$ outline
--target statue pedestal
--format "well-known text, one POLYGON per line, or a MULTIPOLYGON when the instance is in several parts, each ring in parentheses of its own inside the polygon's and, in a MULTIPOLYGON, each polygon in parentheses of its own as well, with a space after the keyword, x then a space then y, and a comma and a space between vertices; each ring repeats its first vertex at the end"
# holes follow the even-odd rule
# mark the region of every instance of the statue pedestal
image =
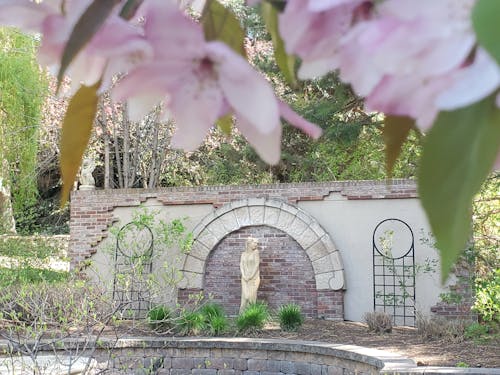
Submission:
POLYGON ((95 190, 95 186, 93 185, 80 185, 79 188, 79 190, 95 190))

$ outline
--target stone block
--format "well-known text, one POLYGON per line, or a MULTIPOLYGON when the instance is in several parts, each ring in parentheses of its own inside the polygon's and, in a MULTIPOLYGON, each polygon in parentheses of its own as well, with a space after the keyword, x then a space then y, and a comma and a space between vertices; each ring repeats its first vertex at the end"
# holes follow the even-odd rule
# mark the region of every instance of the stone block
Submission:
POLYGON ((302 235, 308 227, 308 225, 303 221, 297 217, 296 217, 294 221, 291 224, 287 232, 289 234, 294 238, 297 238, 302 235))
POLYGON ((295 362, 289 361, 281 361, 281 372, 287 374, 296 374, 295 366, 295 362))
POLYGON ((265 371, 267 368, 267 360, 263 359, 255 359, 249 358, 247 364, 248 362, 248 370, 252 371, 265 371))
POLYGON ((247 359, 239 358, 241 359, 234 359, 233 366, 235 370, 243 370, 241 371, 247 370, 247 359))
POLYGON ((295 215, 293 215, 285 211, 281 211, 278 222, 276 223, 276 227, 281 230, 285 232, 288 232, 288 230, 291 224, 295 218, 295 215))
POLYGON ((264 224, 272 227, 276 226, 277 223, 280 215, 280 210, 277 208, 271 207, 267 207, 266 205, 265 209, 264 224))
POLYGON ((188 272, 186 271, 184 272, 183 273, 183 279, 179 282, 178 287, 181 288, 197 288, 201 289, 202 288, 203 280, 203 275, 199 273, 188 272))
POLYGON ((207 358, 205 361, 205 367, 207 368, 223 370, 226 369, 233 369, 234 365, 234 363, 233 365, 234 359, 232 358, 224 357, 221 357, 217 358, 207 358))
POLYGON ((318 237, 315 232, 308 227, 296 240, 302 247, 302 248, 306 249, 312 246, 318 239, 318 237))
POLYGON ((325 245, 321 240, 318 240, 312 245, 308 248, 307 247, 306 252, 308 256, 311 261, 314 261, 327 255, 328 255, 328 250, 325 245))
POLYGON ((325 273, 333 271, 333 267, 330 256, 328 255, 324 257, 316 260, 312 262, 312 264, 315 274, 325 273))
POLYGON ((330 286, 330 279, 334 277, 334 276, 333 272, 329 272, 327 273, 317 274, 315 275, 316 283, 316 288, 319 290, 327 290, 331 289, 330 286))
POLYGON ((277 360, 272 360, 270 359, 266 361, 266 367, 267 371, 272 372, 278 372, 278 374, 281 370, 281 362, 283 361, 277 360))
POLYGON ((213 369, 193 369, 191 373, 194 375, 217 375, 217 370, 213 369))
POLYGON ((170 372, 171 375, 191 375, 191 369, 171 369, 170 372))
POLYGON ((218 239, 218 241, 217 242, 225 236, 230 232, 225 228, 219 220, 215 220, 208 226, 206 228, 214 237, 218 239))
POLYGON ((239 225, 237 221, 233 210, 221 216, 217 222, 218 224, 222 224, 228 233, 229 233, 238 229, 239 225))
POLYGON ((218 243, 219 239, 220 238, 215 237, 210 231, 206 230, 203 230, 197 238, 198 242, 199 241, 209 249, 211 249, 218 243))
POLYGON ((201 260, 205 260, 208 256, 211 250, 204 245, 204 244, 197 240, 195 240, 189 252, 189 255, 201 260))
POLYGON ((204 266, 205 262, 199 259, 192 256, 188 255, 184 264, 184 270, 186 271, 203 274, 204 270, 204 266))
POLYGON ((218 370, 217 375, 236 375, 236 370, 232 369, 227 369, 223 370, 218 370))
POLYGON ((319 364, 312 363, 311 366, 311 375, 322 375, 322 370, 323 366, 319 364))
POLYGON ((344 370, 342 367, 334 366, 328 366, 327 369, 327 375, 344 375, 344 370))
POLYGON ((249 210, 248 206, 244 206, 233 211, 235 215, 237 221, 240 227, 243 226, 249 225, 251 224, 249 210))
POLYGON ((295 366, 296 374, 299 375, 311 375, 311 364, 306 362, 295 362, 295 366))
POLYGON ((260 225, 264 224, 264 206, 262 205, 260 206, 249 206, 249 208, 250 222, 254 225, 260 225))
POLYGON ((281 360, 285 359, 285 352, 279 351, 268 351, 268 359, 273 360, 281 360))
POLYGON ((175 369, 189 369, 189 370, 193 369, 193 358, 180 357, 178 358, 172 358, 172 370, 175 369))

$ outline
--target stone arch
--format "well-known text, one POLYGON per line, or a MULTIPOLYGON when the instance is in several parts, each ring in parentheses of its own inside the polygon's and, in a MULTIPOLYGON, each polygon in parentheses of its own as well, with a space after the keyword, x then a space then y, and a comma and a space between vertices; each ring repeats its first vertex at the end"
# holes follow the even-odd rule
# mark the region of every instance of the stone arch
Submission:
POLYGON ((244 227, 265 225, 276 228, 284 232, 294 239, 305 251, 313 267, 317 290, 340 290, 345 289, 344 272, 341 255, 328 234, 312 216, 305 211, 286 202, 274 199, 256 198, 249 198, 228 203, 222 206, 202 219, 193 231, 194 241, 191 251, 186 257, 183 267, 184 278, 179 288, 202 289, 205 267, 209 254, 222 239, 230 233, 244 227))

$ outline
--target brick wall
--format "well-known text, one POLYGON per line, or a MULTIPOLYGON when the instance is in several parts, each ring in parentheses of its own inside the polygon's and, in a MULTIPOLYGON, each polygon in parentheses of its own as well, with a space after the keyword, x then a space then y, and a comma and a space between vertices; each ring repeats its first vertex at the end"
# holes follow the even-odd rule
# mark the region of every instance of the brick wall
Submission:
POLYGON ((212 204, 215 208, 232 201, 249 198, 276 198, 294 204, 300 201, 320 201, 332 193, 337 193, 349 200, 415 198, 417 195, 415 182, 411 180, 393 180, 391 184, 381 181, 349 181, 318 183, 302 183, 237 186, 213 186, 151 189, 120 189, 85 191, 74 191, 71 196, 70 249, 69 254, 72 269, 76 267, 95 253, 96 247, 107 235, 107 231, 114 219, 112 211, 118 207, 134 207, 138 206, 149 198, 155 198, 165 205, 212 204))
POLYGON ((444 317, 447 319, 451 319, 470 320, 477 321, 477 315, 471 311, 474 301, 473 291, 472 286, 473 282, 471 272, 472 266, 462 259, 455 266, 453 272, 457 279, 456 283, 449 286, 449 300, 444 300, 431 307, 431 312, 435 315, 444 317))

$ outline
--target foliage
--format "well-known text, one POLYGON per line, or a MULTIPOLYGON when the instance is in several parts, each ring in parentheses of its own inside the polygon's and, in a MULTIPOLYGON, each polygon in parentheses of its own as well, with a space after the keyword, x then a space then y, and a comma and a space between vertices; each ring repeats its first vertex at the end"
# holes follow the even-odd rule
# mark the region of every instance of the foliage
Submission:
POLYGON ((475 282, 475 300, 473 308, 481 317, 482 321, 486 322, 495 321, 500 322, 500 269, 494 270, 492 275, 487 278, 477 278, 475 282))
POLYGON ((227 330, 229 324, 224 310, 222 306, 216 303, 211 302, 206 304, 201 307, 200 311, 205 318, 206 328, 208 332, 212 335, 218 335, 222 333, 227 330))
POLYGON ((50 283, 67 280, 70 276, 69 272, 50 269, 46 265, 52 260, 64 260, 60 247, 57 241, 52 241, 45 237, 35 237, 7 236, 5 237, 0 237, 0 256, 5 257, 3 261, 4 267, 0 267, 0 287, 6 287, 13 285, 34 284, 44 282, 50 283))
POLYGON ((473 250, 475 270, 475 280, 474 284, 475 294, 474 310, 478 313, 481 320, 486 322, 494 320, 499 320, 500 312, 500 253, 498 250, 500 247, 500 239, 499 235, 500 231, 500 172, 493 172, 483 185, 480 192, 475 198, 473 206, 473 235, 474 245, 473 250))
POLYGON ((192 311, 187 309, 183 309, 179 316, 176 320, 176 324, 175 326, 179 333, 183 335, 197 335, 206 330, 206 326, 207 328, 205 317, 202 312, 196 310, 192 311))
POLYGON ((35 202, 37 196, 35 166, 36 162, 38 125, 41 117, 41 107, 47 87, 44 77, 35 60, 36 38, 25 35, 14 29, 0 28, 0 35, 1 46, 0 51, 0 94, 0 140, 0 164, 3 165, 3 160, 7 161, 7 175, 2 176, 11 187, 14 214, 17 220, 23 217, 24 208, 35 202))
POLYGON ((171 311, 169 307, 164 305, 160 305, 153 308, 148 312, 147 316, 148 322, 151 328, 157 331, 159 330, 163 331, 169 328, 171 324, 170 320, 171 316, 171 311))
POLYGON ((489 327, 486 325, 478 323, 471 323, 473 324, 469 325, 465 328, 464 337, 467 339, 477 339, 489 333, 489 327))
POLYGON ((236 319, 236 324, 238 331, 242 332, 261 329, 263 328, 265 323, 269 317, 269 312, 267 304, 261 302, 257 302, 247 306, 247 307, 244 311, 240 313, 236 319))
POLYGON ((392 316, 385 312, 379 311, 374 311, 372 312, 368 312, 364 314, 363 318, 365 322, 368 326, 369 330, 378 333, 388 333, 392 332, 392 327, 393 329, 392 323, 393 319, 392 316))
POLYGON ((281 306, 278 312, 278 316, 280 324, 281 329, 288 331, 295 331, 299 329, 303 323, 304 319, 300 306, 296 304, 291 303, 281 306))

